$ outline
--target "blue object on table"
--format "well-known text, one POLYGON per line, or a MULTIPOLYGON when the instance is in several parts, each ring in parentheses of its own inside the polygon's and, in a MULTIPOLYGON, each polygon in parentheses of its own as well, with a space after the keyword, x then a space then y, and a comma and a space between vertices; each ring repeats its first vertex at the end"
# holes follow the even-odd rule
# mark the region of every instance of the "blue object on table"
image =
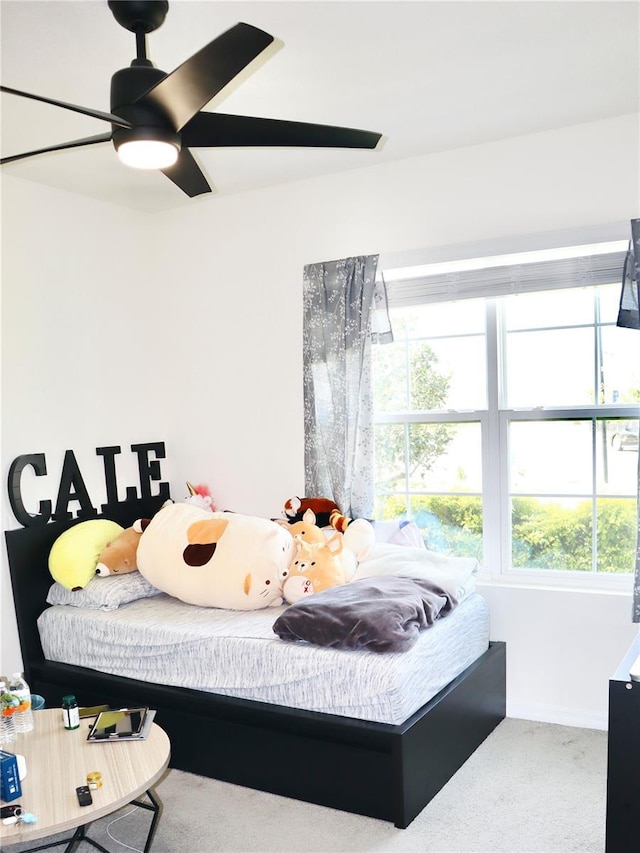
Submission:
POLYGON ((22 793, 16 757, 14 754, 0 750, 0 799, 5 802, 10 802, 20 797, 22 793))

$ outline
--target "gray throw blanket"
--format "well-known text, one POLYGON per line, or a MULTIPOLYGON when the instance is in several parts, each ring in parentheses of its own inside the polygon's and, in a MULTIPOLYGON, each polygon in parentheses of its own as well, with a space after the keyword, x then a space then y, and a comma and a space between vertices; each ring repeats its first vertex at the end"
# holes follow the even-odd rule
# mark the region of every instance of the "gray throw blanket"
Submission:
POLYGON ((275 621, 273 629, 277 636, 286 641, 304 641, 337 649, 366 649, 377 652, 406 652, 417 641, 420 630, 430 627, 439 616, 447 614, 457 606, 457 601, 446 591, 427 580, 400 576, 379 576, 355 581, 349 584, 331 588, 290 605, 275 621))

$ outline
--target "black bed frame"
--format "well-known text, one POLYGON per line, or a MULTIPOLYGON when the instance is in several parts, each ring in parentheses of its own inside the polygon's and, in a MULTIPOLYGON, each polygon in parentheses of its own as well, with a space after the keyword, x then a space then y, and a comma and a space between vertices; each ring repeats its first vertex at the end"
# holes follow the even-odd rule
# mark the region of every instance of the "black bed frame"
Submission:
MULTIPOLYGON (((72 692, 83 706, 108 703, 114 707, 141 704, 157 709, 156 722, 168 733, 171 743, 171 767, 264 791, 393 822, 397 828, 406 828, 505 716, 506 647, 503 642, 493 642, 486 653, 406 721, 398 725, 370 722, 113 676, 86 668, 45 661, 36 624, 37 617, 47 606, 45 599, 52 580, 48 570, 48 555, 53 541, 76 520, 38 525, 5 532, 25 677, 33 692, 44 696, 48 707, 59 706, 62 696, 72 692)), ((162 499, 125 502, 108 512, 108 518, 128 527, 138 517, 151 517, 162 499)))

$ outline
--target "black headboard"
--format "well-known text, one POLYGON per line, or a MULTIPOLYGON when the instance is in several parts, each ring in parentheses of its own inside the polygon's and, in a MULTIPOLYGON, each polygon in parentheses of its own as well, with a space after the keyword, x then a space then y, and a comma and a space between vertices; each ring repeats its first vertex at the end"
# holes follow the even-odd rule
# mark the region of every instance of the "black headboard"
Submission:
MULTIPOLYGON (((49 553, 54 542, 65 530, 80 522, 82 518, 30 526, 5 532, 7 551, 19 637, 26 679, 30 682, 30 666, 44 659, 36 619, 47 608, 46 597, 53 581, 48 568, 49 553)), ((166 499, 164 495, 124 502, 109 508, 107 514, 96 516, 114 521, 125 527, 131 526, 136 519, 154 516, 166 499)))

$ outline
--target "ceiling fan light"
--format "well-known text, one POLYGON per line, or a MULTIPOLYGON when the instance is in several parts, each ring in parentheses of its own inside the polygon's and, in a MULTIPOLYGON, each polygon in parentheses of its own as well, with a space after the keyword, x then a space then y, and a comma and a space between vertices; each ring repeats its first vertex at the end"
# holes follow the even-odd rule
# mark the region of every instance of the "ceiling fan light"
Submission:
POLYGON ((139 139, 121 143, 118 147, 117 152, 120 159, 125 165, 135 168, 144 169, 161 169, 171 167, 177 160, 179 151, 176 145, 162 140, 139 139))

